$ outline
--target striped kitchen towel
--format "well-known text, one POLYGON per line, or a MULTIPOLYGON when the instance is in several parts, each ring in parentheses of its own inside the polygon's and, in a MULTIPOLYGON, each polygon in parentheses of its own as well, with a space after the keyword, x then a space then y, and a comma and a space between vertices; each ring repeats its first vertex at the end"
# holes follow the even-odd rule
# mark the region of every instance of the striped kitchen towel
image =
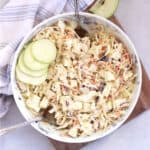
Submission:
MULTIPOLYGON (((11 63, 9 63, 13 60, 13 56, 17 47, 19 43, 27 32, 29 32, 33 27, 36 24, 47 18, 60 13, 74 10, 74 0, 56 0, 52 1, 44 0, 31 0, 33 1, 25 0, 6 0, 8 1, 0 10, 0 118, 4 116, 9 108, 10 102, 9 98, 7 98, 7 96, 12 94, 10 82, 10 75, 11 63)), ((94 0, 79 0, 79 8, 81 11, 86 9, 88 6, 92 4, 94 0)))

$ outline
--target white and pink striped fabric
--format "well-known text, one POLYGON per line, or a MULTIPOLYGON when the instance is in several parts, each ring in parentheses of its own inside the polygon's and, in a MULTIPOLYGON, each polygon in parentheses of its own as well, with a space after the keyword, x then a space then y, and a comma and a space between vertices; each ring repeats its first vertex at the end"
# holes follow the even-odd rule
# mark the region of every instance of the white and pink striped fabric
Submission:
MULTIPOLYGON (((6 0, 8 1, 0 10, 0 118, 4 116, 8 110, 11 102, 10 102, 8 97, 6 96, 12 94, 10 82, 10 76, 11 62, 13 58, 13 55, 19 43, 26 33, 30 31, 33 27, 36 24, 47 18, 60 13, 74 10, 74 0, 56 0, 52 1, 44 0, 31 0, 33 1, 25 0, 6 0)), ((86 9, 88 6, 92 4, 94 0, 79 0, 79 8, 81 11, 86 9)))

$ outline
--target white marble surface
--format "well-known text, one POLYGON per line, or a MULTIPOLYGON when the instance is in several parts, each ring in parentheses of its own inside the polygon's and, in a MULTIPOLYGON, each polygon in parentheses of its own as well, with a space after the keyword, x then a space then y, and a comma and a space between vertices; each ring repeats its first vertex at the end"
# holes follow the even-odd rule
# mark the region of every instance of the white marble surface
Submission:
POLYGON ((150 78, 150 0, 120 0, 119 6, 117 10, 116 15, 121 24, 135 45, 136 48, 140 57, 141 58, 144 65, 149 76, 150 78))
MULTIPOLYGON (((127 33, 131 38, 131 39, 134 43, 146 69, 150 76, 150 58, 149 60, 150 54, 150 20, 149 18, 150 14, 150 0, 120 0, 119 8, 118 9, 116 13, 116 15, 122 25, 127 33)), ((20 129, 19 129, 5 136, 1 137, 0 138, 0 149, 3 150, 27 150, 25 149, 34 150, 53 150, 53 146, 49 144, 47 138, 41 135, 31 127, 29 127, 31 126, 20 129)), ((11 108, 6 117, 0 120, 0 125, 1 127, 8 126, 15 123, 20 122, 24 120, 17 108, 15 104, 13 104, 11 108)))

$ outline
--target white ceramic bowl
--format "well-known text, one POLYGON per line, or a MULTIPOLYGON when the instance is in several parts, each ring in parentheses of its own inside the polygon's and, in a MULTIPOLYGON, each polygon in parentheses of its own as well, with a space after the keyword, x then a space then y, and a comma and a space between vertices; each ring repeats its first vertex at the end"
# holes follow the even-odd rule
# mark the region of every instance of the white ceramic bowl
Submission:
MULTIPOLYGON (((64 142, 71 143, 78 143, 87 142, 101 138, 113 132, 114 131, 125 122, 133 110, 138 100, 141 88, 142 79, 142 75, 140 61, 137 53, 135 48, 133 44, 129 38, 121 29, 111 22, 99 16, 87 13, 80 13, 82 19, 89 23, 94 23, 96 22, 101 24, 108 28, 109 30, 123 42, 129 51, 134 57, 136 64, 137 77, 136 84, 131 104, 125 115, 123 116, 122 121, 118 122, 115 126, 113 126, 108 130, 106 132, 102 133, 96 132, 98 133, 94 133, 90 136, 77 138, 61 137, 59 132, 51 128, 49 129, 50 131, 48 132, 44 130, 46 129, 41 128, 38 123, 32 123, 32 126, 41 133, 53 139, 64 142)), ((26 108, 22 99, 22 97, 16 83, 15 72, 15 68, 17 60, 19 54, 22 50, 23 46, 31 40, 33 36, 43 28, 47 26, 51 25, 59 20, 73 19, 74 17, 74 13, 64 13, 66 14, 61 14, 50 18, 46 20, 39 24, 30 31, 25 37, 20 44, 16 52, 12 66, 11 76, 12 88, 14 97, 17 105, 20 111, 27 121, 28 120, 32 118, 32 117, 30 113, 27 108, 26 108)))

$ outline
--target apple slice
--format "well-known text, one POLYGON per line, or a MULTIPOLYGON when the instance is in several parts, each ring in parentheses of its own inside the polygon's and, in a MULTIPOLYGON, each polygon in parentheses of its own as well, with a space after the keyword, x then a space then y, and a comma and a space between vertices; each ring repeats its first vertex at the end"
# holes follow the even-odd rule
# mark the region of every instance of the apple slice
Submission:
POLYGON ((47 74, 48 70, 48 68, 46 68, 41 70, 35 71, 37 70, 32 70, 26 67, 24 63, 24 50, 20 55, 18 61, 18 66, 20 70, 21 71, 26 74, 33 77, 39 77, 44 75, 47 74))
POLYGON ((32 47, 31 52, 33 56, 35 59, 36 60, 39 62, 44 63, 48 63, 48 64, 52 63, 55 59, 56 58, 56 54, 57 50, 55 45, 52 41, 45 39, 41 39, 43 40, 39 40, 32 43, 32 47))
MULTIPOLYGON (((49 65, 49 64, 42 63, 34 59, 34 58, 31 53, 32 48, 32 44, 29 44, 26 48, 24 52, 23 59, 24 57, 24 65, 31 70, 39 71, 40 70, 47 69, 49 65)), ((41 52, 42 54, 42 51, 41 52)))
POLYGON ((47 74, 44 75, 40 77, 33 77, 26 74, 21 71, 18 67, 17 65, 16 70, 16 77, 18 80, 28 84, 37 85, 41 84, 42 83, 46 80, 47 76, 47 74))
POLYGON ((93 6, 89 9, 89 12, 102 16, 106 18, 107 18, 111 17, 114 13, 118 5, 118 1, 120 0, 97 0, 93 6))

